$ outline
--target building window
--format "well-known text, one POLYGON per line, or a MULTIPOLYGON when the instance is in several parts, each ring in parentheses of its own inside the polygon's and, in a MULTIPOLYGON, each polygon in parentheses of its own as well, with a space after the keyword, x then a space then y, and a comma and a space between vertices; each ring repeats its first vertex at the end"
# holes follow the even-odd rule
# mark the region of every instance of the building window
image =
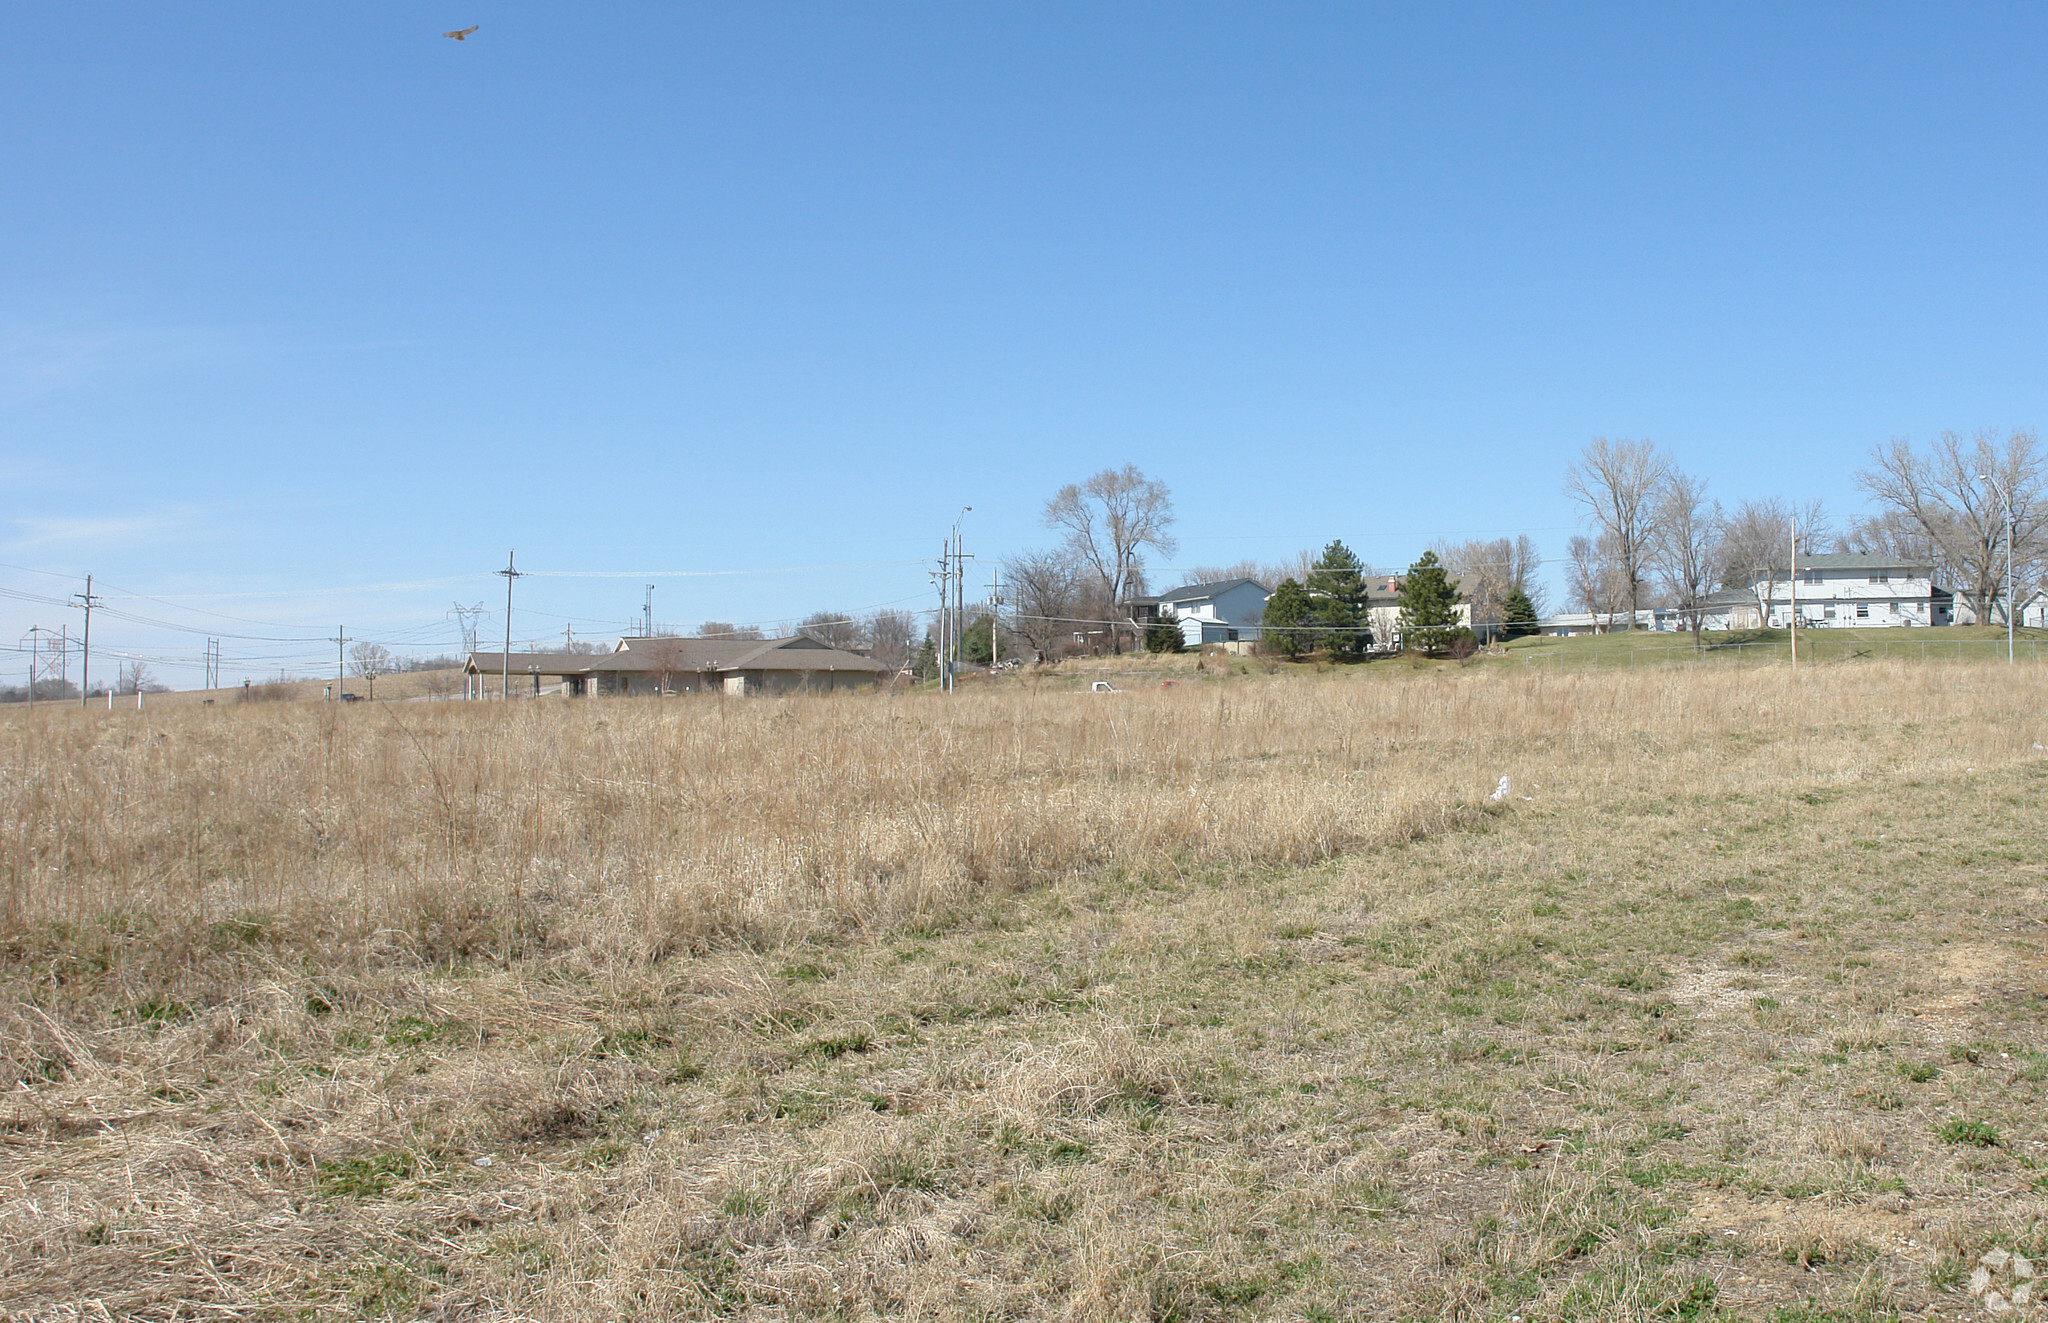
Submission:
POLYGON ((1859 619, 1867 619, 1870 615, 1869 605, 1866 603, 1858 603, 1856 607, 1856 617, 1859 619))
POLYGON ((1896 601, 1890 602, 1890 614, 1897 617, 1900 613, 1900 603, 1896 601))
POLYGON ((1817 570, 1809 570, 1805 576, 1805 582, 1810 585, 1820 585, 1823 581, 1822 571, 1817 570))

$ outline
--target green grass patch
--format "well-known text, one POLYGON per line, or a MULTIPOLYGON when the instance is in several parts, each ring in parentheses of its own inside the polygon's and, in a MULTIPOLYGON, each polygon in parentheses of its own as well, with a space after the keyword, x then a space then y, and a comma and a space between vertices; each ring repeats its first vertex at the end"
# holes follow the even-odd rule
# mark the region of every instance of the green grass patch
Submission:
POLYGON ((395 1150, 367 1157, 341 1159, 317 1163, 314 1173, 314 1191, 323 1198, 371 1199, 381 1197, 394 1186, 414 1176, 419 1165, 412 1154, 403 1150, 395 1150))
POLYGON ((871 1050, 875 1041, 870 1033, 856 1032, 850 1034, 816 1039, 805 1046, 805 1053, 826 1060, 835 1060, 848 1054, 863 1054, 871 1050))
POLYGON ((1936 1133, 1945 1143, 1983 1147, 1996 1146, 2000 1141, 1999 1131, 1987 1122, 1952 1118, 1936 1128, 1936 1133))
POLYGON ((180 1001, 157 998, 153 998, 134 1005, 132 1013, 138 1022, 159 1029, 170 1024, 190 1020, 194 1013, 192 1007, 180 1001))
POLYGON ((384 1039, 388 1046, 403 1048, 417 1047, 433 1042, 443 1034, 444 1026, 414 1015, 407 1014, 396 1019, 385 1032, 384 1039))

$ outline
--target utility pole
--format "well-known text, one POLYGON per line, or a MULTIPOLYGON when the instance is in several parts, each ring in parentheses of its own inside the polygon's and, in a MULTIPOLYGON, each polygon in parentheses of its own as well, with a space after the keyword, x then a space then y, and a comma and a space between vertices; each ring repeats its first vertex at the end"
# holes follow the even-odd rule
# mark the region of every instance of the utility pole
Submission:
POLYGON ((938 570, 933 575, 938 589, 939 605, 934 624, 937 637, 936 659, 938 663, 940 686, 942 692, 948 689, 950 676, 947 627, 950 599, 950 547, 943 548, 938 570))
POLYGON ((990 601, 991 672, 1000 662, 1000 651, 999 628, 1001 599, 1000 594, 1000 571, 999 567, 992 570, 990 601))
POLYGON ((646 587, 645 602, 643 610, 643 637, 653 638, 651 603, 656 585, 649 583, 646 587))
POLYGON ((337 635, 329 639, 337 645, 337 680, 335 688, 335 700, 339 701, 345 689, 344 664, 345 627, 337 626, 337 635))
POLYGON ((1787 520, 1790 530, 1790 567, 1788 573, 1788 586, 1790 609, 1788 619, 1792 671, 1797 672, 1797 633, 1798 614, 1797 591, 1797 543, 1796 517, 1787 520))
POLYGON ((965 629, 964 606, 964 554, 960 526, 965 514, 972 511, 972 506, 965 506, 956 518, 952 531, 952 553, 955 569, 953 585, 954 595, 951 663, 949 669, 949 691, 957 686, 956 673, 962 650, 962 637, 965 629))
POLYGON ((84 633, 82 646, 81 693, 81 709, 85 708, 89 686, 90 640, 90 623, 92 610, 101 602, 92 592, 92 574, 87 574, 84 594, 74 594, 74 601, 84 609, 84 633))
POLYGON ((522 573, 516 570, 515 559, 516 549, 508 553, 508 564, 505 569, 495 572, 507 578, 507 606, 505 628, 504 650, 501 654, 501 698, 509 702, 509 658, 512 628, 513 589, 517 577, 522 577, 522 573))

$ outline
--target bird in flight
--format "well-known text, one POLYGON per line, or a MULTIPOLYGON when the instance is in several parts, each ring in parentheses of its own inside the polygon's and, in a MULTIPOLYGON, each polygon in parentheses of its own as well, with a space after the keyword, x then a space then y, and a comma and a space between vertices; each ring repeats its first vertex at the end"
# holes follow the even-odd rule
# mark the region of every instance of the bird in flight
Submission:
POLYGON ((479 25, 473 25, 464 29, 443 33, 444 37, 460 41, 464 41, 471 34, 478 30, 479 25))

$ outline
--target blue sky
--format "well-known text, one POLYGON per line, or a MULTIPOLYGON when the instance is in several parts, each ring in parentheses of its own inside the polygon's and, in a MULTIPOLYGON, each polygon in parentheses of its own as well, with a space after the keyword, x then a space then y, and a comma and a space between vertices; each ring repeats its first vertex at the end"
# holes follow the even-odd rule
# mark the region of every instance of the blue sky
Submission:
POLYGON ((320 669, 334 625, 414 651, 453 648, 452 601, 501 603, 506 549, 525 567, 517 640, 615 634, 636 616, 652 569, 660 622, 789 620, 815 609, 925 604, 928 562, 963 504, 969 550, 986 559, 1048 542, 1038 511, 1057 486, 1129 461, 1173 488, 1184 566, 1280 556, 1341 536, 1375 565, 1403 565, 1435 538, 1529 533, 1554 557, 1574 527, 1560 476, 1590 436, 1652 437, 1726 501, 1771 494, 1859 509, 1852 474, 1875 442, 2043 419, 2048 11, 2035 7, 1068 5, 536 5, 438 0, 404 5, 4 7, 0 20, 0 590, 0 644, 78 616, 54 605, 90 570, 132 620, 95 621, 95 641, 190 684, 205 634, 224 635, 225 677, 320 669))

